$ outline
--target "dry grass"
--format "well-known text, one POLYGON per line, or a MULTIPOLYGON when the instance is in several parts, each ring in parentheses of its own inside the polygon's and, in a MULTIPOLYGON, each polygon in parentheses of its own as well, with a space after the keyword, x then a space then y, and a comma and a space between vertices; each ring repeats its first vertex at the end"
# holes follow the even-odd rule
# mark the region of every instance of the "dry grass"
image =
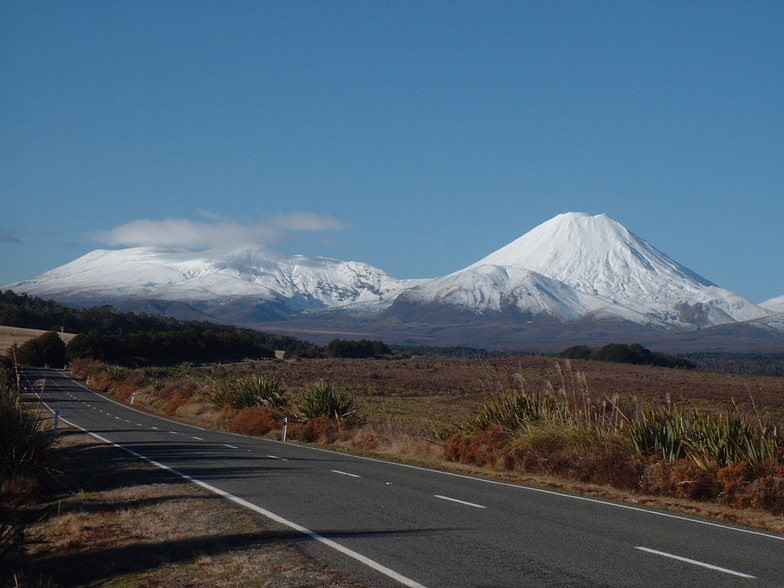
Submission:
MULTIPOLYGON (((646 486, 639 483, 647 462, 604 450, 589 439, 580 439, 577 445, 561 431, 536 431, 536 438, 526 439, 519 452, 497 451, 507 440, 487 438, 485 445, 464 449, 473 456, 463 464, 447 461, 445 449, 467 416, 475 414, 483 402, 506 390, 554 393, 562 389, 570 402, 592 407, 617 406, 631 415, 642 406, 679 406, 684 410, 706 409, 720 412, 735 404, 746 417, 782 423, 784 417, 784 379, 749 376, 735 376, 652 367, 581 361, 562 361, 545 357, 509 357, 486 360, 418 357, 399 360, 354 360, 343 359, 249 362, 227 366, 207 366, 169 375, 159 391, 172 379, 179 386, 196 383, 197 390, 189 401, 177 407, 175 417, 206 427, 230 428, 236 412, 204 408, 209 389, 219 378, 236 379, 249 375, 280 378, 290 393, 291 411, 297 408, 309 383, 324 379, 352 395, 366 424, 347 431, 330 422, 290 423, 289 439, 337 446, 341 449, 445 469, 450 469, 577 492, 669 507, 678 504, 677 498, 716 498, 699 492, 699 484, 678 477, 691 474, 681 468, 661 473, 663 496, 646 496, 657 491, 656 467, 645 475, 646 486), (691 493, 674 492, 671 485, 688 482, 691 493), (544 449, 536 454, 525 447, 544 449)), ((678 510, 784 531, 784 519, 752 507, 760 506, 777 512, 778 472, 765 479, 775 484, 753 490, 764 500, 746 500, 741 493, 722 497, 725 503, 686 500, 678 510)), ((161 413, 166 401, 149 386, 139 389, 136 404, 161 413)), ((263 435, 278 438, 281 431, 276 427, 263 435)), ((733 481, 721 482, 718 488, 732 487, 733 481)), ((741 483, 755 483, 751 477, 741 483)))
MULTIPOLYGON (((27 341, 43 335, 47 331, 15 327, 0 326, 0 355, 8 349, 14 344, 21 345, 27 341)), ((66 344, 77 335, 69 333, 57 333, 66 344)))
POLYGON ((171 586, 356 586, 337 572, 305 555, 295 545, 302 537, 295 533, 269 531, 250 513, 170 474, 128 457, 124 452, 97 442, 87 435, 64 428, 52 465, 62 473, 54 480, 35 516, 40 520, 28 529, 27 561, 20 574, 32 585, 171 586))

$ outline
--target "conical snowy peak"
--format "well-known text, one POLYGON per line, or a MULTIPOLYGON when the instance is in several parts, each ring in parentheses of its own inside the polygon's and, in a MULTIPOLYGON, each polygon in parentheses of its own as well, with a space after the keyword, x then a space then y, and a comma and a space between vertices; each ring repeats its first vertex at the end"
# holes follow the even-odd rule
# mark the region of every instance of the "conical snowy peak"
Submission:
POLYGON ((750 302, 722 289, 666 256, 618 222, 604 214, 593 216, 583 213, 565 213, 543 223, 516 240, 479 261, 471 267, 491 264, 529 269, 555 280, 561 281, 581 292, 593 295, 661 320, 687 323, 702 326, 737 320, 746 320, 766 315, 766 311, 750 302))
POLYGON ((475 265, 493 264, 528 268, 551 278, 563 281, 583 291, 616 299, 638 294, 635 288, 629 293, 628 286, 643 279, 647 282, 653 274, 662 280, 687 284, 691 287, 702 288, 713 284, 672 260, 605 214, 593 216, 583 213, 565 213, 543 223, 516 240, 479 261, 475 265))

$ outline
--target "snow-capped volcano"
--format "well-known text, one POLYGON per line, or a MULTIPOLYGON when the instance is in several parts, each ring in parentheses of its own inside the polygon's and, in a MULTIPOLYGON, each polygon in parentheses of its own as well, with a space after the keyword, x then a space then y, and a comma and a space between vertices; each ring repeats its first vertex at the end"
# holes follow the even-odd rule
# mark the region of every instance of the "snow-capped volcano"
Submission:
POLYGON ((583 294, 593 296, 604 302, 604 310, 613 314, 617 312, 608 305, 618 305, 655 321, 677 322, 701 326, 759 318, 769 314, 766 310, 735 294, 719 287, 674 261, 632 233, 625 227, 605 214, 593 216, 583 213, 564 213, 538 226, 521 237, 470 266, 466 271, 474 271, 485 266, 526 269, 566 284, 583 294))
MULTIPOLYGON (((111 304, 120 309, 161 312, 192 319, 194 315, 222 322, 259 326, 272 321, 299 321, 308 336, 329 324, 329 333, 357 333, 366 328, 376 337, 390 333, 384 329, 417 324, 427 335, 426 341, 433 342, 433 333, 459 325, 478 324, 464 340, 453 332, 447 344, 475 344, 482 327, 493 344, 500 325, 508 333, 568 324, 570 341, 583 325, 594 332, 620 333, 624 325, 648 332, 667 330, 686 330, 738 323, 770 332, 784 332, 780 297, 758 306, 738 295, 717 286, 666 256, 607 215, 564 213, 544 223, 514 241, 465 268, 443 277, 425 280, 397 280, 381 270, 361 262, 276 254, 256 247, 224 251, 188 251, 143 247, 120 250, 97 250, 34 279, 4 286, 16 291, 74 304, 111 304)), ((420 341, 407 332, 399 340, 420 341)))
POLYGON ((72 303, 126 300, 200 301, 209 302, 241 298, 252 298, 254 303, 274 301, 285 305, 286 314, 356 302, 375 303, 387 295, 413 285, 418 282, 396 280, 377 268, 361 262, 345 262, 332 259, 277 255, 256 247, 225 251, 194 252, 147 247, 138 247, 122 250, 96 250, 34 279, 9 285, 10 289, 72 303))

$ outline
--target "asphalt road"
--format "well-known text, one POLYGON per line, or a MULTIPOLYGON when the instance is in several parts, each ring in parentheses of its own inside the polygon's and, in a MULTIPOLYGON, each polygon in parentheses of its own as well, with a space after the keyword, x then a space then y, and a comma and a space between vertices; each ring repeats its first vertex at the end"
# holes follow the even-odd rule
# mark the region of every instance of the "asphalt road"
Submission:
POLYGON ((306 550, 357 580, 372 586, 640 586, 661 587, 784 586, 784 536, 618 503, 436 471, 279 442, 206 430, 150 415, 97 394, 53 370, 24 369, 22 381, 32 389, 35 382, 46 379, 42 400, 64 420, 100 438, 257 512, 270 528, 285 529, 308 540, 302 542, 306 550))

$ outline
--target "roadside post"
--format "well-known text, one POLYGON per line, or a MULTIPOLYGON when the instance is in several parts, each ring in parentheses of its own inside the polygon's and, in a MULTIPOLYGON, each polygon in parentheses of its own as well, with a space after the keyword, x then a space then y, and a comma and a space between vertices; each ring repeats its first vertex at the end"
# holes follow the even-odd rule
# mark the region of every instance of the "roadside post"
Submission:
POLYGON ((283 420, 282 437, 282 442, 286 443, 287 430, 287 426, 288 418, 284 416, 283 420))

